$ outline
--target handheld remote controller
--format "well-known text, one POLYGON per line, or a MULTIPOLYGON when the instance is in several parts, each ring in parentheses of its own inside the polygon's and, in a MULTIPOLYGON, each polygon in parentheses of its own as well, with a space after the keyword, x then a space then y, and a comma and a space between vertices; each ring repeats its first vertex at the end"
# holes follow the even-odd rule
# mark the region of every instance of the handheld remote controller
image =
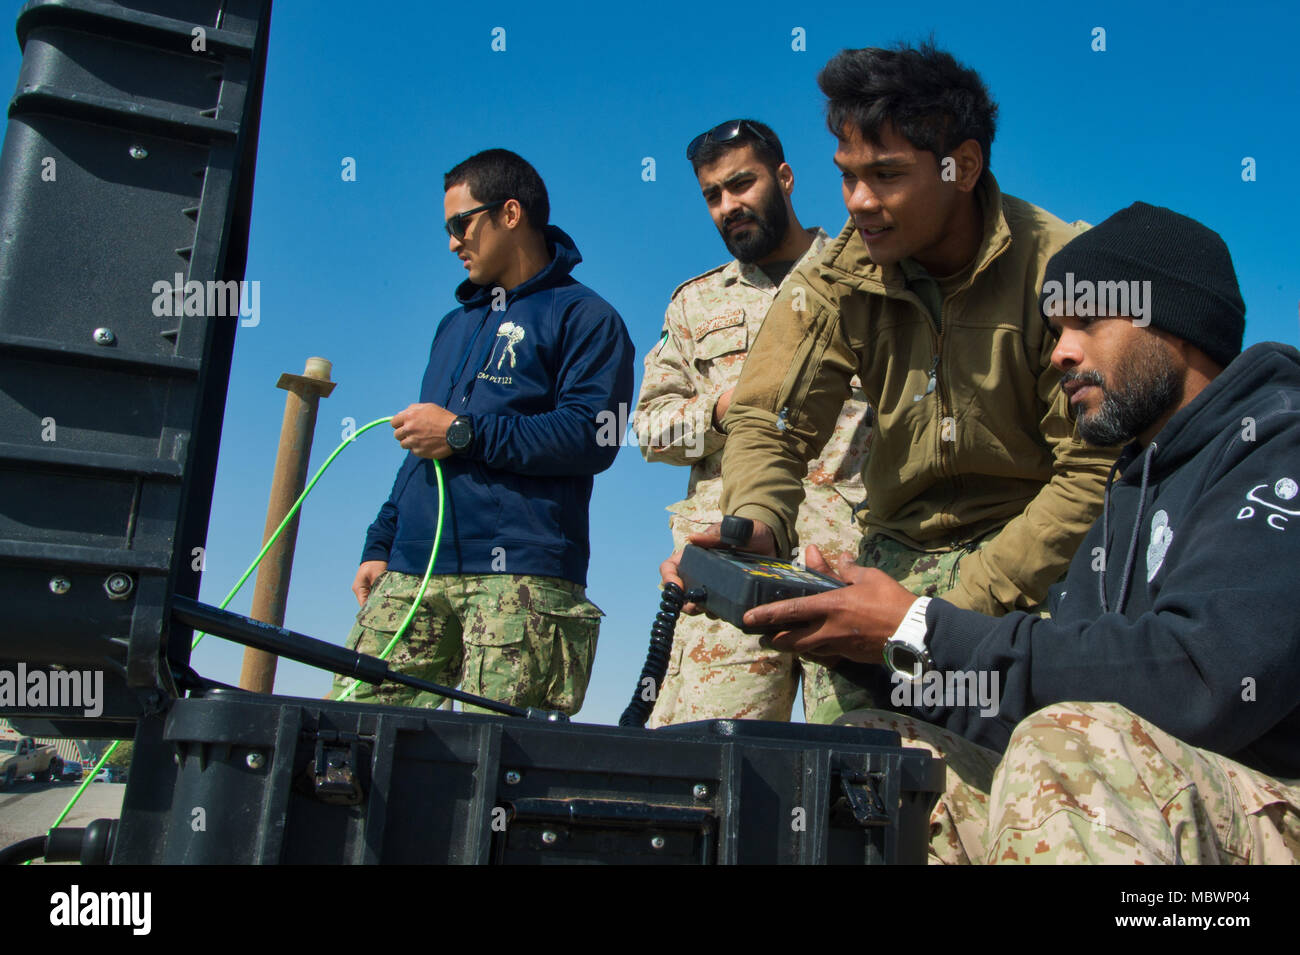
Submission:
POLYGON ((719 548, 703 548, 689 544, 684 549, 678 571, 685 585, 687 599, 701 605, 709 612, 747 633, 764 633, 766 629, 747 627, 742 620, 744 613, 756 605, 815 594, 845 586, 842 582, 823 574, 796 566, 789 561, 743 551, 753 533, 753 521, 734 516, 724 516, 721 528, 723 546, 719 548))

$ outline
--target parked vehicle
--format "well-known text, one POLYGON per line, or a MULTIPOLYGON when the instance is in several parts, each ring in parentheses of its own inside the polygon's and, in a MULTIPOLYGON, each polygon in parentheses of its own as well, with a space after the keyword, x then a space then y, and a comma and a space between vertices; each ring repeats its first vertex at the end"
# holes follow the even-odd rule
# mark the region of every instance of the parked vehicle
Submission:
POLYGON ((0 788, 6 789, 11 788, 18 779, 33 775, 38 782, 50 781, 55 765, 61 763, 54 746, 37 744, 35 740, 28 737, 10 738, 0 739, 0 788))
POLYGON ((82 763, 77 760, 64 760, 60 770, 55 773, 55 778, 64 781, 76 781, 82 779, 84 772, 84 768, 82 763))

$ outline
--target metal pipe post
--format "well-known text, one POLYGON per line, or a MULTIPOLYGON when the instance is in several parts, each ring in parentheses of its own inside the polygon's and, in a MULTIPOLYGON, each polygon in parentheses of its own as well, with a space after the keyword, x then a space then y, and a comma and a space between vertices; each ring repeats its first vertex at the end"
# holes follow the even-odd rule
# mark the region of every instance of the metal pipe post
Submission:
MULTIPOLYGON (((276 385, 288 392, 268 506, 263 545, 279 525, 305 487, 308 466, 320 398, 328 396, 336 386, 330 379, 331 363, 324 358, 308 358, 303 375, 283 374, 276 385)), ((301 510, 293 519, 259 566, 251 611, 253 618, 278 627, 283 625, 301 510)), ((272 693, 278 657, 274 654, 248 647, 244 654, 240 679, 240 688, 268 694, 272 693)))

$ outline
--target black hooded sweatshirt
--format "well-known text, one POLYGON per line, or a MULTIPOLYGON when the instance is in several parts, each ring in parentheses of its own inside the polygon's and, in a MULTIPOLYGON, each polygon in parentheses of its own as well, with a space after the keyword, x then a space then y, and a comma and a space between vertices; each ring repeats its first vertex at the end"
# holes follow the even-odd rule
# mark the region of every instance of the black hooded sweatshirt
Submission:
POLYGON ((926 610, 931 652, 937 670, 997 671, 1001 690, 997 715, 981 717, 979 706, 916 707, 910 711, 980 744, 1002 752, 1016 723, 1040 708, 1064 701, 1118 702, 1175 737, 1280 778, 1300 777, 1300 496, 1300 352, 1290 346, 1262 342, 1241 354, 1143 448, 1135 441, 1120 456, 1108 482, 1103 518, 1091 528, 1053 598, 1051 619, 1019 612, 995 619, 934 599, 926 610))

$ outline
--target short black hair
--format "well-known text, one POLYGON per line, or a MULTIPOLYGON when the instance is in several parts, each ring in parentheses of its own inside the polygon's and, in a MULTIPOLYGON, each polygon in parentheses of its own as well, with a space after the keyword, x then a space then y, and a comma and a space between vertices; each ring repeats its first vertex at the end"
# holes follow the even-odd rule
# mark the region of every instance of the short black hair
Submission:
POLYGON ((691 162, 693 170, 697 175, 701 166, 710 165, 728 152, 747 146, 752 148, 756 158, 774 173, 785 160, 782 144, 773 130, 764 123, 750 119, 743 119, 737 137, 720 143, 710 139, 700 146, 691 162))
MULTIPOLYGON (((540 233, 549 223, 549 201, 545 184, 533 166, 514 152, 499 147, 476 153, 453 167, 444 177, 444 192, 459 184, 467 185, 473 197, 481 204, 516 199, 524 210, 529 225, 540 233)), ((491 214, 494 218, 499 210, 492 210, 491 214)))
POLYGON ((838 139, 844 139, 844 127, 850 123, 869 141, 879 146, 882 128, 889 123, 917 149, 931 151, 939 161, 967 139, 975 140, 982 150, 985 168, 989 169, 991 144, 995 134, 997 109, 980 75, 928 41, 915 48, 900 43, 893 49, 873 48, 840 51, 818 74, 818 84, 827 98, 827 126, 838 139))

